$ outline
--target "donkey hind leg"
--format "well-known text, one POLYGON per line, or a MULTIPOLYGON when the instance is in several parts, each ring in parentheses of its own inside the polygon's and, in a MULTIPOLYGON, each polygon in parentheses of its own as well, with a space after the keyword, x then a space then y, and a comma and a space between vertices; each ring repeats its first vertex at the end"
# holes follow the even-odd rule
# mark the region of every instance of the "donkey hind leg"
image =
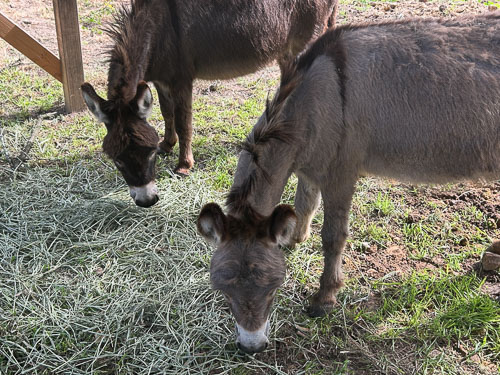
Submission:
POLYGON ((299 176, 297 189, 295 197, 295 208, 298 219, 294 235, 293 236, 291 245, 305 241, 310 236, 310 226, 315 213, 319 206, 320 202, 320 189, 316 186, 308 181, 304 178, 299 176))
POLYGON ((356 179, 343 176, 336 176, 334 185, 322 190, 324 206, 324 222, 322 230, 322 240, 324 256, 324 269, 320 279, 320 286, 319 290, 312 298, 311 303, 308 309, 308 314, 313 317, 322 316, 330 312, 336 302, 336 295, 339 289, 343 286, 342 261, 342 254, 348 234, 348 216, 356 179))
POLYGON ((174 103, 167 87, 154 83, 158 93, 160 106, 162 114, 165 124, 165 133, 163 141, 160 141, 158 153, 168 153, 172 150, 175 145, 177 141, 177 135, 175 131, 174 120, 174 103))
POLYGON ((194 164, 194 160, 192 152, 192 82, 188 82, 190 83, 175 91, 174 96, 175 108, 174 115, 175 129, 179 138, 179 162, 174 172, 180 175, 187 176, 191 168, 194 164))

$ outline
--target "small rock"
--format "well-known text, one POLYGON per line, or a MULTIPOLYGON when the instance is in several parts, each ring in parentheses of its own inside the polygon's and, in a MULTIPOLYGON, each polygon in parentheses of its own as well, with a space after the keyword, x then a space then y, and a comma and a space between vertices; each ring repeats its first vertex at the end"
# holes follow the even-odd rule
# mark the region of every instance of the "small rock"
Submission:
POLYGON ((500 268, 500 255, 487 251, 483 254, 482 261, 482 266, 485 271, 492 271, 500 268))
POLYGON ((98 276, 102 276, 104 273, 104 269, 101 267, 97 267, 95 270, 95 274, 98 276))
POLYGON ((364 252, 368 254, 372 254, 377 252, 377 245, 375 244, 372 245, 368 242, 362 242, 361 244, 361 248, 364 252))
POLYGON ((488 218, 487 223, 487 227, 492 229, 496 229, 497 227, 497 222, 492 218, 488 218))
POLYGON ((440 5, 439 7, 439 11, 442 12, 444 12, 447 8, 447 6, 445 5, 440 5))
POLYGON ((391 246, 386 249, 386 254, 389 255, 390 255, 396 258, 400 258, 404 257, 404 252, 399 246, 393 245, 395 246, 391 246))
POLYGON ((217 86, 215 84, 211 84, 209 87, 209 91, 212 92, 218 91, 217 90, 217 86))

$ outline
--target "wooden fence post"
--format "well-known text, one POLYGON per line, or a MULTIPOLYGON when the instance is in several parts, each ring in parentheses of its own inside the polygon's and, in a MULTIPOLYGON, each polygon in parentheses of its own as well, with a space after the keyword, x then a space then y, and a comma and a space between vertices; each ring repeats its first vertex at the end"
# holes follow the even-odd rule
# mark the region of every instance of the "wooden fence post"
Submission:
POLYGON ((56 27, 62 73, 66 110, 69 112, 82 111, 85 107, 80 89, 81 85, 84 81, 83 65, 81 53, 81 48, 77 4, 77 0, 53 0, 56 27))

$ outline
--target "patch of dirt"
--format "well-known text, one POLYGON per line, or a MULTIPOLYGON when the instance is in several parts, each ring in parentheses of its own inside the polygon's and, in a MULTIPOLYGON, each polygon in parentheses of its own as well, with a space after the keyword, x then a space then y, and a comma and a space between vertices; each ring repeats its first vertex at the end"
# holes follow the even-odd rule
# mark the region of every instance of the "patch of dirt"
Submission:
MULTIPOLYGON (((431 209, 428 203, 432 202, 438 206, 442 222, 452 222, 454 213, 474 207, 484 215, 484 219, 477 219, 471 216, 466 217, 468 222, 485 231, 494 240, 500 238, 500 182, 493 182, 486 184, 464 183, 453 185, 453 190, 445 186, 412 186, 391 181, 391 185, 397 187, 390 195, 395 202, 403 197, 407 205, 411 207, 411 212, 404 218, 405 222, 410 224, 424 221, 431 213, 431 209)), ((399 233, 389 232, 392 242, 385 248, 372 243, 364 249, 347 248, 344 263, 344 269, 351 274, 360 274, 358 282, 365 285, 367 280, 395 277, 401 277, 422 270, 442 270, 446 268, 447 260, 440 254, 418 260, 411 258, 410 250, 404 245, 399 233)), ((475 273, 481 278, 485 278, 483 289, 491 298, 500 301, 500 273, 496 271, 484 271, 481 266, 480 255, 470 255, 461 261, 461 267, 463 271, 449 271, 457 274, 470 273, 475 273)), ((451 244, 449 251, 453 253, 459 253, 468 249, 474 245, 467 239, 470 233, 453 228, 457 235, 463 235, 462 240, 455 244, 451 244)), ((384 189, 379 186, 373 186, 373 190, 384 189)), ((485 243, 483 252, 489 247, 485 243)), ((392 226, 387 226, 388 231, 392 226)))
POLYGON ((436 198, 443 202, 448 206, 454 209, 459 209, 472 205, 485 215, 485 216, 496 228, 500 228, 500 182, 496 182, 483 187, 476 187, 471 185, 469 189, 467 184, 461 184, 467 189, 462 192, 451 192, 436 188, 430 191, 431 197, 436 198))
POLYGON ((351 261, 346 260, 346 269, 354 269, 358 268, 364 275, 370 279, 378 279, 382 277, 387 277, 391 275, 399 275, 397 276, 407 275, 414 271, 437 268, 444 264, 443 260, 436 258, 425 260, 414 260, 409 258, 406 250, 402 246, 396 245, 389 246, 387 249, 379 249, 373 244, 369 251, 364 252, 356 251, 350 252, 351 261), (357 267, 348 263, 355 262, 357 267))
POLYGON ((415 17, 453 17, 462 14, 476 14, 488 12, 496 9, 496 7, 489 7, 476 0, 468 0, 454 4, 444 0, 431 1, 423 0, 411 0, 407 1, 388 2, 384 1, 373 1, 368 4, 360 2, 354 2, 351 4, 341 4, 338 19, 339 23, 343 23, 364 22, 396 20, 415 17))

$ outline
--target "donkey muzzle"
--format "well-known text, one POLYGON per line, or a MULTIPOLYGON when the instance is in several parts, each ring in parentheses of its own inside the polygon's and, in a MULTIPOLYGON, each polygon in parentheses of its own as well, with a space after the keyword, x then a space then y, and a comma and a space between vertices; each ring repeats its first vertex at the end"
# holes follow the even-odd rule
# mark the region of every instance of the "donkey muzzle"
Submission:
POLYGON ((237 323, 236 326, 237 339, 236 342, 238 349, 248 354, 252 354, 260 352, 266 349, 269 345, 269 341, 267 337, 269 333, 270 328, 270 324, 268 319, 261 327, 254 331, 248 331, 242 327, 237 323))
POLYGON ((151 180, 151 182, 145 185, 139 187, 131 186, 129 187, 130 191, 130 195, 136 204, 141 207, 149 207, 153 205, 158 202, 159 198, 158 194, 158 190, 155 182, 151 180))

